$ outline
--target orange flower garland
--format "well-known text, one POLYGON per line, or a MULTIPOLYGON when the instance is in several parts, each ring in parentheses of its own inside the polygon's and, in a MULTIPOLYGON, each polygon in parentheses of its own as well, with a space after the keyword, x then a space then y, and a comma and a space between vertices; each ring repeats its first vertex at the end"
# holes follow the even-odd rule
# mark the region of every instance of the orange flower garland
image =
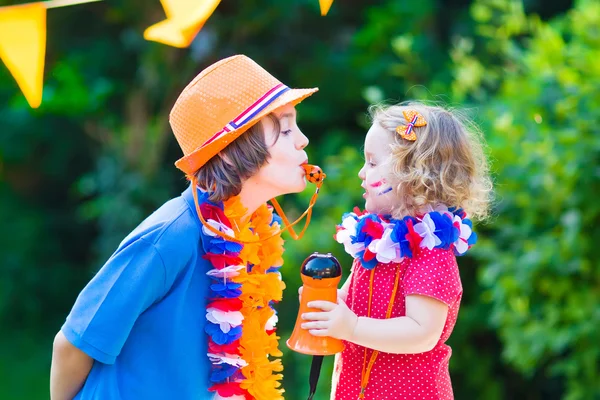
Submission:
MULTIPOLYGON (((271 307, 272 303, 281 301, 285 286, 279 273, 272 269, 282 265, 283 241, 279 234, 261 242, 244 244, 239 256, 243 265, 251 265, 248 271, 241 270, 239 275, 232 278, 233 282, 241 284, 241 294, 239 298, 242 302, 241 312, 244 317, 239 345, 241 357, 248 364, 240 369, 245 379, 239 385, 257 400, 283 400, 281 384, 283 366, 280 359, 271 360, 268 356, 281 358, 282 354, 278 347, 279 337, 275 335, 274 320, 275 312, 271 307)), ((224 202, 224 212, 231 223, 236 238, 247 241, 268 237, 280 230, 278 222, 273 223, 273 210, 265 204, 261 205, 248 221, 243 221, 246 210, 237 196, 224 202)))

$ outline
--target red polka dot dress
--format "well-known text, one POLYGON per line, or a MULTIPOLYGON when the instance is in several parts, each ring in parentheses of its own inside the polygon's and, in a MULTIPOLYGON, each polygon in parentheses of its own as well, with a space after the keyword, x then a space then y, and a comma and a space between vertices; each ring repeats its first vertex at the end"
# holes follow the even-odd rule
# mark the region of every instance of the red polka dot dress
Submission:
MULTIPOLYGON (((366 400, 378 400, 395 399, 414 400, 454 399, 448 367, 452 349, 445 344, 451 333, 456 321, 462 294, 462 287, 455 256, 450 250, 436 249, 430 250, 423 248, 415 258, 403 260, 400 264, 401 278, 390 318, 405 316, 405 297, 414 294, 426 295, 441 301, 449 306, 448 316, 440 339, 435 347, 430 351, 418 354, 393 354, 380 352, 372 368, 365 394, 366 400)), ((347 341, 345 350, 337 356, 334 371, 331 400, 356 400, 359 395, 365 348, 347 341)), ((371 317, 384 320, 393 289, 397 264, 390 263, 376 265, 373 286, 371 317)), ((359 316, 367 316, 370 278, 371 271, 362 267, 356 258, 353 267, 353 273, 347 299, 348 306, 359 316)), ((373 350, 367 348, 367 361, 370 358, 373 350)))

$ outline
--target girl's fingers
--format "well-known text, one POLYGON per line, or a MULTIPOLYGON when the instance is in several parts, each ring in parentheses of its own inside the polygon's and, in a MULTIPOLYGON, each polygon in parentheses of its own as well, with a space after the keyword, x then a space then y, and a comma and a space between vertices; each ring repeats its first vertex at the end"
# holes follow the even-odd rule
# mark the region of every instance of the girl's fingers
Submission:
POLYGON ((329 325, 327 321, 316 321, 312 322, 306 322, 301 324, 301 328, 306 329, 324 329, 328 328, 328 324, 329 325))
POLYGON ((317 300, 318 301, 313 301, 308 303, 307 306, 310 308, 315 308, 320 309, 327 312, 327 311, 331 311, 338 305, 335 303, 327 301, 323 301, 317 300))
POLYGON ((302 318, 305 320, 320 321, 325 321, 330 319, 329 314, 325 312, 310 312, 302 314, 302 318))

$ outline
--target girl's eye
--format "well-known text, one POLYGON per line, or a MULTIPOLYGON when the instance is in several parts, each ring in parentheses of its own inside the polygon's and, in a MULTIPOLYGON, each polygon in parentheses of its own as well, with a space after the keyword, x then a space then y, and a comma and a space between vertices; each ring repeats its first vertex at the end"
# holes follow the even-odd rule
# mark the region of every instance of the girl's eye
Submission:
POLYGON ((374 162, 370 161, 368 161, 367 164, 371 167, 375 167, 376 165, 374 162))
POLYGON ((282 131, 281 130, 281 134, 286 135, 286 136, 290 134, 293 131, 290 129, 282 131))

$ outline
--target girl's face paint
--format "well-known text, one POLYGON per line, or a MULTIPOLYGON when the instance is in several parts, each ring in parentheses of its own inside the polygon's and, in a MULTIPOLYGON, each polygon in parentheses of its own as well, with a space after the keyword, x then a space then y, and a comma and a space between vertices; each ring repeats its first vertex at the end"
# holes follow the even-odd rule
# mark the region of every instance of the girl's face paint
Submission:
POLYGON ((392 191, 394 189, 390 186, 387 187, 379 192, 377 195, 380 196, 388 193, 392 191))
POLYGON ((373 188, 380 188, 377 192, 377 196, 380 196, 384 194, 388 193, 394 189, 390 186, 386 184, 388 183, 383 179, 370 185, 373 188))

